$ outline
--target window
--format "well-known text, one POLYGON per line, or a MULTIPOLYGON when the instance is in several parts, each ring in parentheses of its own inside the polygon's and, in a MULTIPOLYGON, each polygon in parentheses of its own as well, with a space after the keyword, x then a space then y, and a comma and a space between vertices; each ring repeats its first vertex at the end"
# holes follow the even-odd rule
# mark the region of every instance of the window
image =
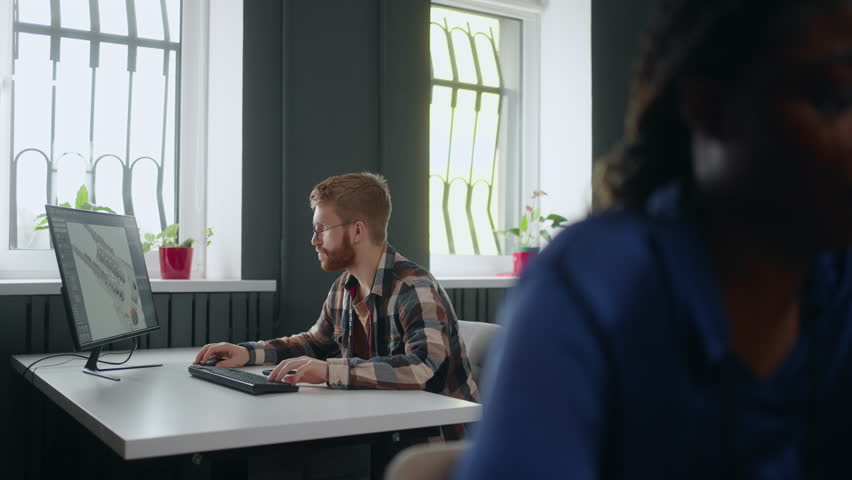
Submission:
MULTIPOLYGON (((496 261, 475 256, 495 257, 508 254, 508 240, 495 232, 517 221, 521 194, 537 187, 536 123, 524 121, 535 109, 534 95, 528 94, 536 82, 524 72, 525 55, 533 51, 523 47, 525 30, 530 22, 503 15, 456 8, 456 1, 452 7, 433 4, 431 14, 432 90, 430 120, 430 248, 433 270, 445 275, 462 273, 457 266, 496 261)), ((497 273, 472 266, 472 270, 463 273, 497 273)))
MULTIPOLYGON (((157 232, 172 223, 180 223, 182 235, 197 237, 207 226, 217 228, 217 259, 210 259, 202 244, 194 256, 193 277, 202 278, 211 270, 229 278, 239 278, 239 263, 240 203, 207 193, 221 188, 221 177, 205 174, 210 167, 232 182, 241 182, 241 135, 231 133, 241 131, 241 97, 242 1, 225 2, 166 0, 12 0, 0 8, 0 77, 0 206, 0 278, 56 278, 58 274, 46 231, 33 232, 34 220, 46 203, 74 202, 77 190, 84 184, 90 192, 90 201, 136 217, 141 232, 157 232), (220 201, 228 201, 227 207, 219 208, 220 201)), ((240 197, 240 184, 226 186, 233 196, 240 197)))
POLYGON ((176 116, 180 47, 180 0, 153 1, 67 0, 60 2, 14 0, 11 93, 9 249, 49 249, 48 231, 33 231, 33 219, 43 211, 43 204, 72 203, 81 184, 87 186, 92 203, 108 206, 118 212, 135 216, 141 231, 157 233, 176 220, 176 176, 179 169, 176 116))

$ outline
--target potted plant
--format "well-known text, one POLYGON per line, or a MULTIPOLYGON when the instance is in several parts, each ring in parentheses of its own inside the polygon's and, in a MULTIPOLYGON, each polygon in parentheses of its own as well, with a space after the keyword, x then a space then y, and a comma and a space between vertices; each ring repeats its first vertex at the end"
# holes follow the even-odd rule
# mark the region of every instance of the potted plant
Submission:
MULTIPOLYGON (((548 242, 553 238, 548 230, 557 229, 567 222, 566 218, 556 214, 550 214, 546 216, 541 216, 540 207, 527 204, 523 210, 518 227, 500 231, 498 233, 515 236, 516 240, 513 252, 513 275, 519 276, 528 262, 540 249, 540 240, 544 239, 548 242), (548 220, 551 224, 547 225, 548 220)), ((541 190, 535 190, 532 194, 530 199, 534 205, 538 203, 538 197, 548 194, 541 190)))
MULTIPOLYGON (((173 224, 158 234, 147 233, 143 235, 144 240, 142 245, 144 254, 148 252, 153 248, 159 248, 159 259, 161 278, 166 279, 189 279, 191 271, 194 238, 187 238, 182 241, 178 241, 179 225, 173 224)), ((210 245, 213 232, 211 228, 207 228, 203 233, 206 245, 210 245)))
MULTIPOLYGON (((115 214, 115 211, 108 207, 95 205, 89 202, 89 193, 87 188, 85 185, 81 185, 76 195, 74 207, 69 202, 65 202, 57 206, 71 208, 115 214)), ((36 216, 34 220, 37 222, 33 229, 34 231, 47 230, 49 227, 46 213, 43 213, 36 216)))

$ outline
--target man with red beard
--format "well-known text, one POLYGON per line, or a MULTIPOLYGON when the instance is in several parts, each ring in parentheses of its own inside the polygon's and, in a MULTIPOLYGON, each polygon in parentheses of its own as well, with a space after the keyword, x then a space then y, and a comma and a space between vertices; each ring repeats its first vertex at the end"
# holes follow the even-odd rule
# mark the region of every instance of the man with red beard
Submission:
MULTIPOLYGON (((353 173, 328 178, 316 186, 310 194, 310 206, 314 210, 312 241, 322 268, 327 271, 345 270, 333 284, 315 326, 306 332, 273 340, 235 344, 226 343, 208 344, 199 351, 194 363, 202 364, 211 359, 221 359, 217 366, 230 367, 259 364, 277 364, 269 376, 270 381, 324 383, 334 389, 405 389, 424 390, 470 401, 478 401, 478 391, 473 379, 453 307, 446 293, 429 272, 397 253, 386 241, 387 227, 391 212, 390 192, 384 177, 369 173, 353 173)), ((457 426, 443 428, 444 439, 458 439, 463 431, 457 426)))

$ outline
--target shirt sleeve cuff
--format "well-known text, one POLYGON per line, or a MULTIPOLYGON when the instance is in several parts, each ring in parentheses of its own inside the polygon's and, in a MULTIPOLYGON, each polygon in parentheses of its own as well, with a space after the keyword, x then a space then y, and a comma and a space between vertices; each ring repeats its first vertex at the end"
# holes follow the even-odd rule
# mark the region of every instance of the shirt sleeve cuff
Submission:
POLYGON ((249 360, 245 365, 260 365, 264 364, 265 358, 265 350, 262 345, 258 342, 245 342, 237 344, 247 349, 249 354, 249 360))
POLYGON ((328 374, 328 387, 335 389, 348 389, 350 382, 349 374, 350 370, 348 359, 344 358, 327 358, 328 374))

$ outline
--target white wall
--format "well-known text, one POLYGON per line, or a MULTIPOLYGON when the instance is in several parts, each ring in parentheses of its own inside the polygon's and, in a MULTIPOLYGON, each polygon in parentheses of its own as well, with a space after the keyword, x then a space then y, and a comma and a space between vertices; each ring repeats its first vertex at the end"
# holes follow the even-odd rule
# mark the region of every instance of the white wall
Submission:
POLYGON ((550 0, 541 12, 540 151, 541 158, 540 177, 540 187, 549 194, 541 199, 542 213, 558 213, 573 221, 584 217, 591 205, 592 135, 591 34, 591 0, 550 0))

